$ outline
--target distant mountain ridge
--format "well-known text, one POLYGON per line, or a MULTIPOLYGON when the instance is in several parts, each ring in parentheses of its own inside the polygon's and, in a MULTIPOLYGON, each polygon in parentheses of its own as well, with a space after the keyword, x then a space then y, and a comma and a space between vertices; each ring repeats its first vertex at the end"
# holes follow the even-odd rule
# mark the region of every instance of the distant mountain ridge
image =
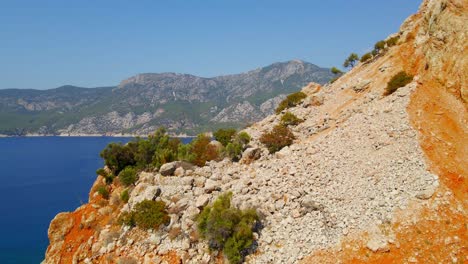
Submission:
POLYGON ((292 61, 275 63, 271 65, 243 73, 207 78, 187 74, 171 73, 142 73, 124 80, 116 87, 84 88, 72 86, 64 86, 50 90, 14 89, 0 90, 0 134, 15 135, 37 134, 42 135, 58 134, 67 135, 120 134, 145 134, 150 133, 160 126, 166 126, 172 134, 192 134, 225 126, 233 126, 237 127, 259 120, 272 113, 277 104, 285 95, 298 90, 310 82, 326 83, 333 77, 329 70, 304 61, 292 61))

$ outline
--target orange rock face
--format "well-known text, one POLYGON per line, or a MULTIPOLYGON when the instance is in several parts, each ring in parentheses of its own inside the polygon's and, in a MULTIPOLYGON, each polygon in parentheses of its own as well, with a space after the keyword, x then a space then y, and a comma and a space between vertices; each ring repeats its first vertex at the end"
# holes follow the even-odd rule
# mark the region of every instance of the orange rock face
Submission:
POLYGON ((467 209, 468 193, 468 122, 467 107, 468 53, 466 35, 468 31, 468 1, 452 0, 450 1, 424 1, 419 13, 408 19, 402 27, 402 43, 381 59, 390 61, 396 66, 417 76, 419 85, 413 94, 407 110, 410 116, 413 127, 419 132, 419 139, 432 173, 438 175, 442 184, 437 193, 438 197, 445 197, 445 203, 436 203, 433 198, 423 208, 414 208, 396 213, 397 221, 391 225, 380 227, 395 234, 394 243, 390 244, 387 252, 376 253, 365 247, 368 237, 366 233, 344 239, 340 248, 320 251, 304 259, 303 263, 468 263, 467 209))

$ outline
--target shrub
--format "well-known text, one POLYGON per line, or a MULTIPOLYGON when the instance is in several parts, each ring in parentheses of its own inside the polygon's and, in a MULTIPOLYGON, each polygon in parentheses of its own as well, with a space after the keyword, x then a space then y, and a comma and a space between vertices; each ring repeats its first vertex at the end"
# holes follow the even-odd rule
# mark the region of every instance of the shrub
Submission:
POLYGON ((137 171, 132 167, 127 167, 121 171, 119 175, 120 182, 124 185, 127 186, 131 185, 135 183, 137 179, 137 171))
POLYGON ((288 146, 292 144, 295 137, 293 133, 292 133, 290 129, 283 125, 276 125, 272 130, 272 131, 262 134, 260 138, 260 142, 264 144, 268 149, 270 153, 274 153, 282 149, 283 147, 288 146))
POLYGON ((98 168, 100 169, 96 170, 96 174, 101 176, 105 177, 107 176, 107 172, 102 168, 98 168))
POLYGON ((114 175, 118 175, 125 167, 135 165, 134 153, 129 146, 125 146, 120 143, 109 143, 103 151, 101 151, 100 156, 104 159, 105 163, 113 173, 114 175))
POLYGON ((234 161, 238 161, 241 159, 243 150, 244 150, 251 139, 250 135, 244 131, 242 131, 234 136, 234 137, 227 145, 224 150, 224 154, 232 160, 234 161))
POLYGON ((143 229, 157 229, 162 224, 166 225, 170 222, 170 218, 165 208, 165 203, 161 201, 145 200, 135 205, 134 209, 130 212, 123 212, 119 218, 119 223, 130 226, 136 226, 143 229))
POLYGON ((299 124, 305 121, 299 118, 295 115, 289 112, 286 112, 281 118, 281 124, 285 126, 289 126, 290 125, 294 126, 299 124))
POLYGON ((119 216, 118 223, 122 225, 126 225, 132 227, 136 226, 134 215, 134 212, 124 212, 119 216))
POLYGON ((235 142, 237 142, 243 145, 244 146, 250 143, 251 139, 251 137, 247 132, 243 131, 239 133, 238 133, 235 138, 235 142))
POLYGON ((101 176, 104 177, 106 184, 111 184, 113 182, 114 176, 114 175, 108 173, 102 168, 101 168, 96 171, 96 174, 101 176))
POLYGON ((106 186, 102 186, 102 185, 97 188, 97 190, 98 194, 102 196, 102 198, 107 199, 109 199, 109 192, 106 186))
POLYGON ((384 95, 389 95, 395 92, 398 88, 403 87, 410 83, 413 79, 413 76, 406 73, 407 72, 401 71, 391 78, 391 79, 388 83, 384 93, 384 95))
POLYGON ((351 68, 355 66, 356 62, 359 60, 359 56, 355 53, 351 53, 345 61, 344 60, 343 66, 346 68, 351 67, 351 68))
POLYGON ((213 133, 214 138, 218 141, 224 146, 226 147, 228 143, 232 141, 233 138, 236 133, 236 130, 234 129, 220 129, 213 133))
POLYGON ((380 42, 379 40, 376 44, 375 42, 374 49, 375 51, 380 52, 380 51, 385 49, 386 42, 382 40, 380 42))
POLYGON ((301 92, 297 92, 287 96, 279 105, 276 110, 277 115, 278 114, 282 112, 284 110, 288 108, 293 107, 299 104, 304 99, 307 97, 305 93, 301 92))
POLYGON ((366 62, 372 58, 372 52, 371 54, 370 52, 365 54, 361 57, 360 61, 364 63, 365 62, 366 62))
POLYGON ((127 203, 129 199, 129 194, 128 189, 125 189, 125 190, 121 192, 120 196, 121 200, 125 203, 127 203))
POLYGON ((398 36, 394 36, 396 37, 389 38, 386 42, 387 46, 390 47, 397 45, 398 42, 400 37, 398 36))
POLYGON ((212 206, 206 206, 197 218, 197 224, 198 230, 202 238, 207 240, 211 250, 223 250, 230 263, 241 263, 248 252, 254 241, 253 233, 259 220, 258 215, 255 210, 250 209, 246 210, 241 210, 231 207, 232 192, 219 196, 212 206))
POLYGON ((232 143, 233 142, 229 143, 228 144, 225 149, 226 156, 228 156, 231 160, 236 161, 240 160, 242 153, 243 149, 242 145, 236 142, 232 143))
POLYGON ((167 213, 165 209, 165 203, 160 201, 145 200, 135 205, 134 212, 135 225, 143 229, 156 229, 162 224, 167 224, 170 222, 170 218, 167 213))
POLYGON ((342 71, 335 67, 333 67, 332 66, 331 71, 334 75, 338 75, 344 73, 342 71))
POLYGON ((199 134, 196 139, 191 143, 190 150, 192 157, 192 158, 191 162, 198 166, 204 166, 207 161, 209 161, 217 159, 219 155, 218 151, 214 145, 210 145, 210 137, 207 136, 203 134, 199 134))

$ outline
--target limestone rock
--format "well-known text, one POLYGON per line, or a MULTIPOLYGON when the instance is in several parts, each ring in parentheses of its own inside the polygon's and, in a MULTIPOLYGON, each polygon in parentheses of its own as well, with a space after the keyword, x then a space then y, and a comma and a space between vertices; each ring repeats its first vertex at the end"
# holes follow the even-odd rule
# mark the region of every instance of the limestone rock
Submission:
POLYGON ((164 164, 160 167, 159 173, 164 176, 168 176, 173 175, 173 174, 177 167, 177 161, 173 162, 172 162, 164 164))
POLYGON ((252 148, 248 148, 243 152, 241 162, 247 164, 249 164, 254 161, 259 159, 261 156, 261 152, 263 151, 259 148, 255 148, 251 147, 252 148))

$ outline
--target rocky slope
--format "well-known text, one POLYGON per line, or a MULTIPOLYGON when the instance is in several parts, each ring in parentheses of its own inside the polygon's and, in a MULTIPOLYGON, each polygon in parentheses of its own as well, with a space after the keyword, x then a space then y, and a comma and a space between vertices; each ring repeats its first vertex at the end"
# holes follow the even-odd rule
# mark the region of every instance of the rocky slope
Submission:
MULTIPOLYGON (((401 27, 399 44, 367 63, 359 65, 331 85, 310 84, 302 89, 308 96, 302 104, 289 110, 305 121, 293 129, 297 138, 294 144, 272 155, 258 142, 259 135, 279 122, 280 116, 272 115, 246 129, 253 138, 252 145, 238 164, 227 161, 211 162, 204 167, 177 171, 177 176, 162 176, 157 173, 142 173, 126 205, 117 199, 122 187, 113 184, 112 196, 109 202, 103 200, 92 189, 89 203, 70 213, 61 213, 52 221, 49 231, 50 245, 47 251, 45 263, 181 263, 223 263, 223 258, 208 250, 207 244, 198 239, 193 220, 203 207, 225 191, 233 191, 233 203, 241 208, 255 207, 263 216, 264 229, 258 234, 258 247, 256 253, 247 257, 246 262, 253 263, 465 263, 468 249, 467 214, 468 139, 466 83, 467 77, 467 2, 459 0, 425 0, 417 14, 409 18, 401 27), (129 229, 115 224, 115 218, 143 199, 152 199, 155 195, 167 203, 171 218, 170 226, 147 232, 137 228, 129 229), (391 95, 382 96, 387 83, 400 70, 413 74, 414 80, 391 95), (254 148, 261 152, 260 158, 255 160, 249 154, 254 148)), ((99 177, 96 186, 104 180, 99 177)))
POLYGON ((282 63, 277 63, 245 73, 211 78, 204 78, 186 74, 165 73, 157 74, 153 73, 141 74, 125 80, 117 87, 94 88, 90 89, 68 86, 43 91, 10 89, 0 91, 0 134, 18 135, 35 134, 89 135, 100 134, 117 134, 121 133, 146 135, 161 126, 167 127, 173 134, 184 133, 193 135, 200 131, 204 131, 221 126, 233 126, 237 127, 260 120, 273 112, 277 104, 285 95, 298 90, 309 82, 327 83, 333 76, 328 69, 318 67, 309 63, 296 60, 282 63))

